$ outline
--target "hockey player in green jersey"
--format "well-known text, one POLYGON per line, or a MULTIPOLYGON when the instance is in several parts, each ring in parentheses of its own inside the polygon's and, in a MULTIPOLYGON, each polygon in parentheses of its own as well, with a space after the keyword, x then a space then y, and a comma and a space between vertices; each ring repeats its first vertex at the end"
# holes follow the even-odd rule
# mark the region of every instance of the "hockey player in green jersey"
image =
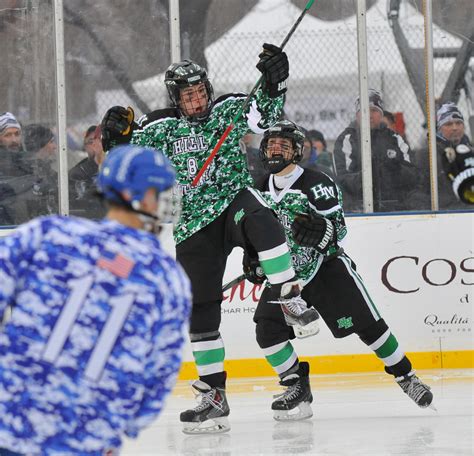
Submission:
MULTIPOLYGON (((297 163, 301 160, 305 136, 299 127, 290 121, 280 121, 265 132, 260 147, 261 158, 270 175, 256 184, 270 206, 277 214, 284 228, 298 278, 303 284, 302 298, 310 305, 315 307, 335 337, 341 338, 354 333, 384 362, 386 372, 392 375, 405 393, 421 407, 429 407, 433 398, 430 388, 419 380, 412 369, 412 365, 372 301, 361 278, 358 274, 354 263, 341 246, 347 233, 340 191, 330 177, 320 172, 301 168, 297 163)), ((275 420, 297 420, 312 417, 311 403, 312 397, 309 380, 309 363, 299 361, 290 339, 294 338, 291 328, 286 325, 287 316, 284 307, 281 313, 272 312, 267 302, 273 300, 268 286, 263 292, 254 316, 257 340, 267 359, 280 378, 280 384, 286 388, 285 392, 274 401, 272 405, 275 420)), ((266 278, 257 275, 258 259, 248 251, 244 257, 244 270, 249 278, 256 283, 262 283, 266 278)))
MULTIPOLYGON (((127 142, 154 147, 163 151, 176 168, 178 189, 182 197, 181 217, 175 229, 176 255, 191 280, 193 295, 193 306, 190 325, 191 346, 199 376, 192 386, 201 399, 197 407, 183 412, 180 417, 186 433, 223 432, 229 430, 228 420, 229 410, 225 392, 226 375, 223 365, 225 355, 224 344, 219 329, 221 319, 222 281, 228 255, 235 246, 249 247, 256 253, 272 287, 273 297, 289 310, 293 323, 304 327, 308 333, 316 331, 318 315, 314 309, 308 309, 301 297, 282 227, 259 193, 250 187, 252 181, 246 165, 246 158, 239 146, 239 139, 250 131, 260 133, 277 121, 282 111, 287 78, 289 74, 287 55, 276 46, 265 44, 257 66, 263 76, 263 83, 241 119, 237 121, 233 130, 196 187, 191 183, 221 135, 239 110, 245 98, 245 93, 230 93, 214 100, 213 90, 205 69, 191 61, 187 60, 171 65, 165 73, 165 80, 172 106, 143 116, 136 125, 130 110, 120 107, 110 108, 101 122, 105 149, 118 142, 127 142)), ((272 305, 272 310, 280 312, 279 306, 272 305)))

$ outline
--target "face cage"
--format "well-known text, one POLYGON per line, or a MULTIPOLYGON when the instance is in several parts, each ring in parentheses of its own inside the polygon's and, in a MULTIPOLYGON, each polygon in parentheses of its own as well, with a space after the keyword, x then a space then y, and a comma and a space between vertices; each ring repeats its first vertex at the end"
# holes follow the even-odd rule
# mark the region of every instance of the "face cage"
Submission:
POLYGON ((163 224, 169 224, 176 225, 179 219, 181 211, 181 197, 174 186, 168 189, 159 193, 157 199, 157 211, 153 214, 148 214, 140 211, 134 208, 139 214, 140 218, 144 224, 144 230, 158 234, 161 232, 163 224))
POLYGON ((160 223, 170 223, 174 225, 178 222, 180 216, 181 210, 181 197, 175 186, 174 186, 169 188, 169 189, 159 193, 158 198, 158 206, 157 211, 155 215, 160 223))
POLYGON ((293 156, 291 160, 287 160, 283 159, 285 167, 293 163, 295 164, 301 161, 303 157, 303 144, 298 143, 292 135, 279 132, 276 134, 271 134, 264 138, 261 142, 259 151, 261 160, 263 163, 265 168, 268 169, 267 165, 269 158, 266 153, 268 145, 269 138, 281 138, 290 139, 292 144, 293 150, 293 156))
POLYGON ((173 81, 166 83, 167 90, 171 101, 173 106, 178 109, 182 117, 186 118, 189 122, 200 122, 207 119, 209 115, 211 109, 214 102, 214 94, 212 85, 208 79, 204 79, 196 82, 195 84, 180 83, 173 81), (180 100, 180 93, 181 89, 202 83, 202 81, 205 85, 208 99, 207 110, 204 112, 197 115, 188 116, 183 113, 179 106, 180 100))

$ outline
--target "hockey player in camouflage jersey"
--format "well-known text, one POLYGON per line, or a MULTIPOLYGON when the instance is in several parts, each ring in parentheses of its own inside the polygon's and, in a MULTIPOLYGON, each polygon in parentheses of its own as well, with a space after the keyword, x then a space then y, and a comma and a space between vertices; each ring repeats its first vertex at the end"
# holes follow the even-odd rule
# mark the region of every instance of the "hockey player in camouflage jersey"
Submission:
MULTIPOLYGON (((263 83, 253 99, 247 112, 236 122, 234 128, 197 186, 193 187, 191 183, 216 143, 241 107, 246 95, 241 93, 230 93, 214 100, 212 87, 203 68, 189 60, 170 65, 165 74, 165 81, 173 107, 151 112, 134 125, 130 112, 120 107, 110 108, 101 123, 106 150, 114 142, 125 141, 161 149, 173 163, 177 171, 177 187, 182 196, 182 211, 180 220, 174 232, 177 258, 191 279, 193 296, 193 306, 190 329, 191 345, 199 376, 193 386, 201 401, 196 408, 183 412, 180 417, 186 433, 221 432, 229 430, 228 420, 229 410, 225 393, 226 374, 223 367, 225 353, 223 340, 219 331, 221 317, 222 283, 227 257, 235 246, 252 248, 259 259, 272 287, 275 299, 281 299, 284 306, 301 300, 298 284, 293 282, 295 276, 283 229, 258 192, 248 187, 252 181, 239 142, 240 138, 250 131, 261 133, 278 119, 282 110, 288 74, 288 60, 286 54, 274 45, 265 44, 257 68, 263 73, 263 83)), ((307 325, 317 318, 317 313, 304 304, 293 308, 294 324, 307 325)))
MULTIPOLYGON (((393 375, 400 386, 421 408, 431 405, 433 396, 429 388, 416 377, 409 361, 370 297, 353 261, 344 253, 342 245, 347 232, 345 223, 340 190, 330 177, 320 172, 301 168, 296 164, 301 160, 305 134, 291 121, 281 121, 265 132, 260 148, 261 158, 271 175, 257 183, 257 187, 278 216, 284 228, 298 278, 305 284, 301 295, 305 301, 316 308, 335 337, 339 339, 355 332, 360 338, 384 363, 386 372, 393 375)), ((298 420, 312 416, 311 406, 312 396, 309 381, 309 363, 299 361, 290 339, 294 337, 292 329, 285 324, 286 313, 269 312, 268 302, 271 298, 268 287, 263 292, 255 313, 257 340, 267 359, 281 379, 280 384, 288 389, 272 405, 276 420, 298 420)), ((264 277, 257 275, 258 260, 248 251, 244 258, 244 270, 253 281, 263 283, 264 277)))
POLYGON ((110 152, 99 175, 99 188, 110 207, 106 219, 99 222, 74 217, 52 216, 36 219, 20 227, 13 233, 0 239, 0 324, 8 306, 12 308, 11 316, 0 328, 0 455, 7 449, 18 454, 38 456, 117 454, 124 436, 134 437, 157 417, 179 371, 191 304, 190 283, 183 270, 161 246, 156 234, 160 221, 168 219, 173 210, 172 189, 175 174, 168 160, 160 152, 140 147, 122 146, 110 152))

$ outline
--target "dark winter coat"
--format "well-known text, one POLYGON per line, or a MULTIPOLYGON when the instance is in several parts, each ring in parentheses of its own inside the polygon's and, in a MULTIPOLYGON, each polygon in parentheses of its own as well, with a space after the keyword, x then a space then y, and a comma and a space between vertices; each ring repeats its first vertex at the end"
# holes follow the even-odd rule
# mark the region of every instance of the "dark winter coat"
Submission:
MULTIPOLYGON (((410 156, 412 152, 401 136, 381 124, 379 128, 371 129, 372 163, 374 212, 385 212, 417 209, 415 200, 416 190, 419 185, 419 178, 417 169, 411 162, 410 156)), ((335 143, 334 152, 334 158, 336 169, 336 181, 341 188, 346 202, 346 211, 362 211, 362 179, 359 129, 354 121, 340 134, 335 143)))
MULTIPOLYGON (((437 156, 438 192, 439 210, 472 209, 472 206, 461 202, 456 196, 453 190, 452 181, 448 175, 451 174, 457 175, 457 172, 453 172, 453 163, 448 160, 449 152, 447 154, 447 149, 452 149, 456 165, 461 157, 455 151, 456 147, 450 142, 438 136, 436 137, 437 156)), ((415 155, 415 164, 421 170, 422 188, 422 194, 424 198, 424 209, 431 209, 430 182, 430 178, 429 157, 428 150, 425 148, 418 151, 415 155)), ((468 137, 464 136, 459 144, 465 144, 473 149, 468 137)), ((472 150, 470 155, 472 157, 472 150)))
POLYGON ((71 214, 91 218, 102 218, 106 212, 105 207, 96 195, 96 186, 95 181, 99 168, 95 161, 91 158, 87 157, 75 165, 69 172, 69 185, 70 207, 71 214))

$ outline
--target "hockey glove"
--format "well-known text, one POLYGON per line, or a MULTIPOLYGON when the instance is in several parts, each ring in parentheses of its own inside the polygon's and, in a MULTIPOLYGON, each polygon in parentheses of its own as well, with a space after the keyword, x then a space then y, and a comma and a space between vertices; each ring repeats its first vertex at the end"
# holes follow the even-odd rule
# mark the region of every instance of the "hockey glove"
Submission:
POLYGON ((130 107, 126 108, 119 106, 114 106, 107 111, 101 123, 102 141, 103 149, 107 151, 120 144, 125 144, 130 142, 133 130, 136 126, 134 119, 134 110, 130 107))
POLYGON ((336 231, 332 222, 326 218, 319 215, 298 214, 295 218, 291 226, 292 234, 295 241, 298 245, 306 247, 312 247, 322 254, 326 254, 330 246, 335 244, 336 238, 336 231))
POLYGON ((452 183, 453 191, 456 197, 466 204, 474 204, 474 150, 470 144, 459 144, 456 148, 450 147, 445 148, 444 151, 445 169, 447 169, 447 174, 452 183))
POLYGON ((279 96, 286 92, 287 88, 287 84, 286 81, 289 75, 289 65, 287 55, 278 46, 266 43, 263 46, 263 51, 259 56, 260 59, 256 66, 263 76, 263 88, 268 94, 271 99, 279 96))
POLYGON ((252 257, 245 251, 242 264, 243 266, 243 271, 245 275, 246 280, 252 283, 257 284, 262 284, 266 281, 267 277, 266 277, 264 272, 260 265, 258 258, 252 257))

